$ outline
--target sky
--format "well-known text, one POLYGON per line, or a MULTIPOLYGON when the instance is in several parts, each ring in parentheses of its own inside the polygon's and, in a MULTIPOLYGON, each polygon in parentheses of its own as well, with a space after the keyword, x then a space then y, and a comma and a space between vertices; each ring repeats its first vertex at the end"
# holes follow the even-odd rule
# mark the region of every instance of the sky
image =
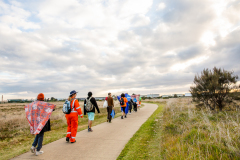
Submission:
POLYGON ((78 90, 78 97, 86 97, 88 91, 92 91, 94 96, 107 96, 108 91, 114 94, 129 93, 147 94, 151 93, 160 94, 188 93, 195 75, 200 73, 205 68, 211 69, 215 66, 230 71, 234 71, 234 75, 240 75, 240 0, 60 0, 43 0, 39 1, 25 0, 0 0, 0 94, 4 95, 4 99, 17 98, 34 98, 40 93, 44 93, 46 97, 67 98, 71 90, 78 90))

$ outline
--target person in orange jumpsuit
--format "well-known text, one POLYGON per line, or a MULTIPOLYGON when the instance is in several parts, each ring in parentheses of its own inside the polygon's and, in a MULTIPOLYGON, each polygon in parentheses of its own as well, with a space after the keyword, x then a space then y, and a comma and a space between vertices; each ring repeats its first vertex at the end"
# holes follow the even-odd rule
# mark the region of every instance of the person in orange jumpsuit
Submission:
POLYGON ((80 115, 82 119, 83 117, 83 116, 81 108, 77 99, 76 98, 77 92, 74 90, 70 92, 70 95, 68 100, 72 103, 70 103, 71 108, 71 112, 70 114, 66 114, 65 116, 67 121, 68 126, 67 129, 67 133, 66 140, 67 142, 71 141, 69 142, 74 143, 76 142, 76 137, 78 125, 78 115, 80 115))

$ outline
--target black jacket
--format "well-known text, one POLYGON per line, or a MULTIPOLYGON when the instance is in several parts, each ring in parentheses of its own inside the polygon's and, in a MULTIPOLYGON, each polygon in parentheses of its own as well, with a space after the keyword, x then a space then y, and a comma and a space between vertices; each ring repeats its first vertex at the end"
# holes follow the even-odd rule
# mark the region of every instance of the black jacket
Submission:
POLYGON ((49 119, 43 128, 40 133, 44 132, 51 131, 50 120, 51 119, 49 119))
MULTIPOLYGON (((95 114, 95 107, 97 110, 99 114, 100 112, 100 111, 96 101, 94 97, 92 97, 90 101, 93 105, 93 109, 90 111, 88 111, 85 109, 86 99, 84 101, 84 115, 86 115, 86 113, 90 112, 94 112, 95 114)), ((91 97, 86 98, 88 99, 91 97)))
POLYGON ((128 104, 129 110, 132 110, 132 102, 130 101, 128 101, 128 104))

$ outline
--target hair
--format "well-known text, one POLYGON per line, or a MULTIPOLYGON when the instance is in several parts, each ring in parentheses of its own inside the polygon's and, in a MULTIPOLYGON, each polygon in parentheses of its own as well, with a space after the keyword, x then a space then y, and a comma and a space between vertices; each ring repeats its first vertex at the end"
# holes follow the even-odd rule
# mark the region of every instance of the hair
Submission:
POLYGON ((73 96, 76 94, 77 93, 73 94, 68 97, 68 101, 71 101, 73 96))
POLYGON ((108 95, 112 94, 110 93, 109 91, 108 95))
POLYGON ((92 92, 90 92, 92 91, 88 92, 88 97, 91 97, 92 96, 92 92))
POLYGON ((121 97, 125 97, 125 94, 123 93, 122 92, 121 97))

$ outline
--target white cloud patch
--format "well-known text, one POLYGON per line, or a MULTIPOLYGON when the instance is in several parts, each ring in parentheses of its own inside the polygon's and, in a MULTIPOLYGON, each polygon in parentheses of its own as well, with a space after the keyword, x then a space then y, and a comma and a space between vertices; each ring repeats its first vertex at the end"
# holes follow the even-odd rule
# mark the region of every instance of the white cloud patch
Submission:
POLYGON ((159 3, 158 8, 158 10, 162 10, 166 8, 166 7, 165 3, 161 2, 163 3, 159 3))

